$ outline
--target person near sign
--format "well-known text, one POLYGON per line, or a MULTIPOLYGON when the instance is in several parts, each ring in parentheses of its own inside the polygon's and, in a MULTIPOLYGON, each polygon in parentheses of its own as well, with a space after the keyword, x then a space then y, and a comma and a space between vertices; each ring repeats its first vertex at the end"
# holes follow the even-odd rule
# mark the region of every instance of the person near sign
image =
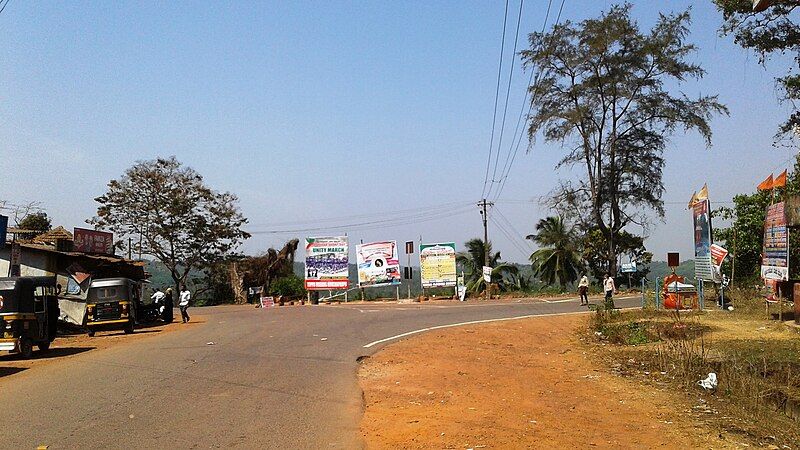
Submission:
POLYGON ((581 305, 588 305, 588 294, 589 282, 588 277, 584 274, 581 278, 579 282, 578 289, 580 297, 581 305))
POLYGON ((191 294, 187 287, 184 284, 181 288, 179 307, 180 309, 183 323, 188 323, 190 319, 187 310, 189 306, 191 298, 191 294))
POLYGON ((606 309, 614 309, 613 295, 616 289, 614 279, 606 272, 603 283, 605 293, 605 297, 606 309))

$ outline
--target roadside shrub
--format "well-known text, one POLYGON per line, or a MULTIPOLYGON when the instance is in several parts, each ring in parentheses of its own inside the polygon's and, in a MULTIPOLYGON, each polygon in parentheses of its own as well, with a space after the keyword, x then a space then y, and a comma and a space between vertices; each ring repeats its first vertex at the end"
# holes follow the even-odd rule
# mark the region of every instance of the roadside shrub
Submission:
POLYGON ((291 273, 291 275, 279 278, 272 283, 271 290, 273 295, 280 295, 291 298, 301 297, 305 295, 304 280, 295 275, 291 273))

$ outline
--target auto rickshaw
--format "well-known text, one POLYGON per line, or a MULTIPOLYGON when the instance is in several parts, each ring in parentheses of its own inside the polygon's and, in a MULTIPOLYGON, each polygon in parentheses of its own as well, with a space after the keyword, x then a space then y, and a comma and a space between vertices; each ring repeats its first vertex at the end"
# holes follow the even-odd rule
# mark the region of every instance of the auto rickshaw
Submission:
POLYGON ((12 352, 19 352, 23 358, 29 358, 32 354, 34 344, 38 347, 40 351, 46 351, 56 336, 59 313, 57 294, 57 285, 55 277, 12 277, 8 278, 0 278, 0 334, 0 349, 12 352))
POLYGON ((139 283, 127 278, 107 278, 92 280, 87 297, 85 326, 89 337, 94 336, 96 331, 105 330, 122 330, 127 334, 133 333, 135 324, 137 320, 141 301, 141 287, 139 283))

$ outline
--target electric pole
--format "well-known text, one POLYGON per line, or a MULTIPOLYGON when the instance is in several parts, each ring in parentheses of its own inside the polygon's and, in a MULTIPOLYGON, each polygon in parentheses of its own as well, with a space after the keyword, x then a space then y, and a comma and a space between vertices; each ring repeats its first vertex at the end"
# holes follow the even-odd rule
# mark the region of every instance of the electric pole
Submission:
MULTIPOLYGON (((484 266, 490 266, 489 244, 488 235, 488 224, 487 226, 488 217, 487 206, 491 206, 494 204, 492 202, 488 202, 484 197, 477 205, 482 208, 480 212, 482 216, 484 232, 484 266)), ((486 300, 490 300, 490 281, 484 280, 486 285, 485 292, 485 296, 486 300)), ((481 271, 481 277, 483 274, 481 271)))

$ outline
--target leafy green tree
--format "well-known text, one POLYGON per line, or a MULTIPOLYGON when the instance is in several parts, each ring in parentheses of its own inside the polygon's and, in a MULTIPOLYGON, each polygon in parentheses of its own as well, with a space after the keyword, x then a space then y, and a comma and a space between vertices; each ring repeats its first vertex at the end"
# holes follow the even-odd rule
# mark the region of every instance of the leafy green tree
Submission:
POLYGON ((736 43, 745 49, 752 49, 758 52, 760 64, 764 64, 769 57, 776 54, 785 55, 793 55, 794 62, 792 66, 788 67, 786 75, 775 79, 782 93, 782 100, 793 107, 790 116, 780 129, 781 133, 788 133, 800 124, 800 111, 797 107, 797 102, 800 98, 800 13, 800 1, 773 1, 771 6, 762 12, 753 12, 753 0, 713 0, 724 19, 721 31, 725 34, 732 34, 736 43))
POLYGON ((297 298, 305 296, 304 280, 296 275, 294 274, 289 274, 275 280, 272 284, 270 294, 281 295, 286 297, 297 298))
POLYGON ((547 33, 533 33, 529 36, 530 48, 522 52, 523 63, 535 70, 538 82, 531 86, 531 112, 528 133, 531 144, 539 134, 548 142, 559 143, 566 152, 557 167, 579 167, 584 175, 574 181, 564 181, 552 194, 552 204, 560 214, 576 222, 582 230, 596 229, 601 233, 607 246, 603 256, 606 270, 616 274, 619 242, 617 238, 628 225, 646 223, 649 210, 663 216, 663 152, 675 130, 697 130, 709 146, 712 135, 709 120, 716 114, 727 114, 727 110, 713 95, 690 98, 678 90, 686 79, 703 77, 704 69, 686 59, 696 48, 687 42, 690 19, 689 11, 671 15, 661 15, 652 29, 643 32, 630 16, 631 4, 613 6, 598 18, 585 20, 577 24, 568 21, 555 26, 547 33))
POLYGON ((48 231, 52 228, 51 219, 47 216, 46 212, 41 211, 32 213, 25 216, 17 225, 20 229, 32 230, 40 233, 48 231))
MULTIPOLYGON (((638 285, 642 279, 647 279, 650 271, 648 266, 652 261, 653 254, 647 251, 644 245, 644 238, 622 230, 616 235, 617 249, 618 256, 637 262, 637 272, 630 276, 633 285, 638 285)), ((597 229, 592 229, 583 236, 582 245, 582 256, 587 265, 592 276, 597 280, 602 280, 607 270, 606 253, 607 245, 604 235, 597 229)), ((619 273, 607 272, 616 277, 619 273)), ((626 275, 623 280, 627 281, 628 277, 626 275)))
POLYGON ((519 269, 514 265, 500 262, 501 256, 500 252, 492 252, 491 242, 485 245, 483 239, 475 238, 465 242, 466 251, 458 253, 456 258, 457 262, 465 270, 466 288, 472 292, 480 292, 485 290, 485 282, 483 278, 482 269, 485 263, 485 254, 489 254, 489 263, 492 268, 491 283, 496 285, 502 291, 510 290, 521 287, 525 282, 519 278, 519 269))
POLYGON ((563 288, 568 284, 575 282, 578 278, 583 267, 579 249, 580 239, 574 229, 569 226, 561 216, 552 216, 540 220, 536 226, 537 234, 526 236, 541 247, 529 257, 532 264, 534 275, 547 284, 552 285, 557 282, 563 288))
POLYGON ((250 235, 241 228, 247 223, 237 205, 238 199, 234 194, 214 191, 205 185, 200 174, 171 157, 138 162, 124 172, 122 177, 109 181, 107 192, 94 200, 100 204, 96 217, 87 221, 98 228, 113 231, 124 243, 127 236, 133 237, 135 251, 155 257, 167 266, 177 290, 193 270, 204 269, 222 260, 234 250, 250 235))

